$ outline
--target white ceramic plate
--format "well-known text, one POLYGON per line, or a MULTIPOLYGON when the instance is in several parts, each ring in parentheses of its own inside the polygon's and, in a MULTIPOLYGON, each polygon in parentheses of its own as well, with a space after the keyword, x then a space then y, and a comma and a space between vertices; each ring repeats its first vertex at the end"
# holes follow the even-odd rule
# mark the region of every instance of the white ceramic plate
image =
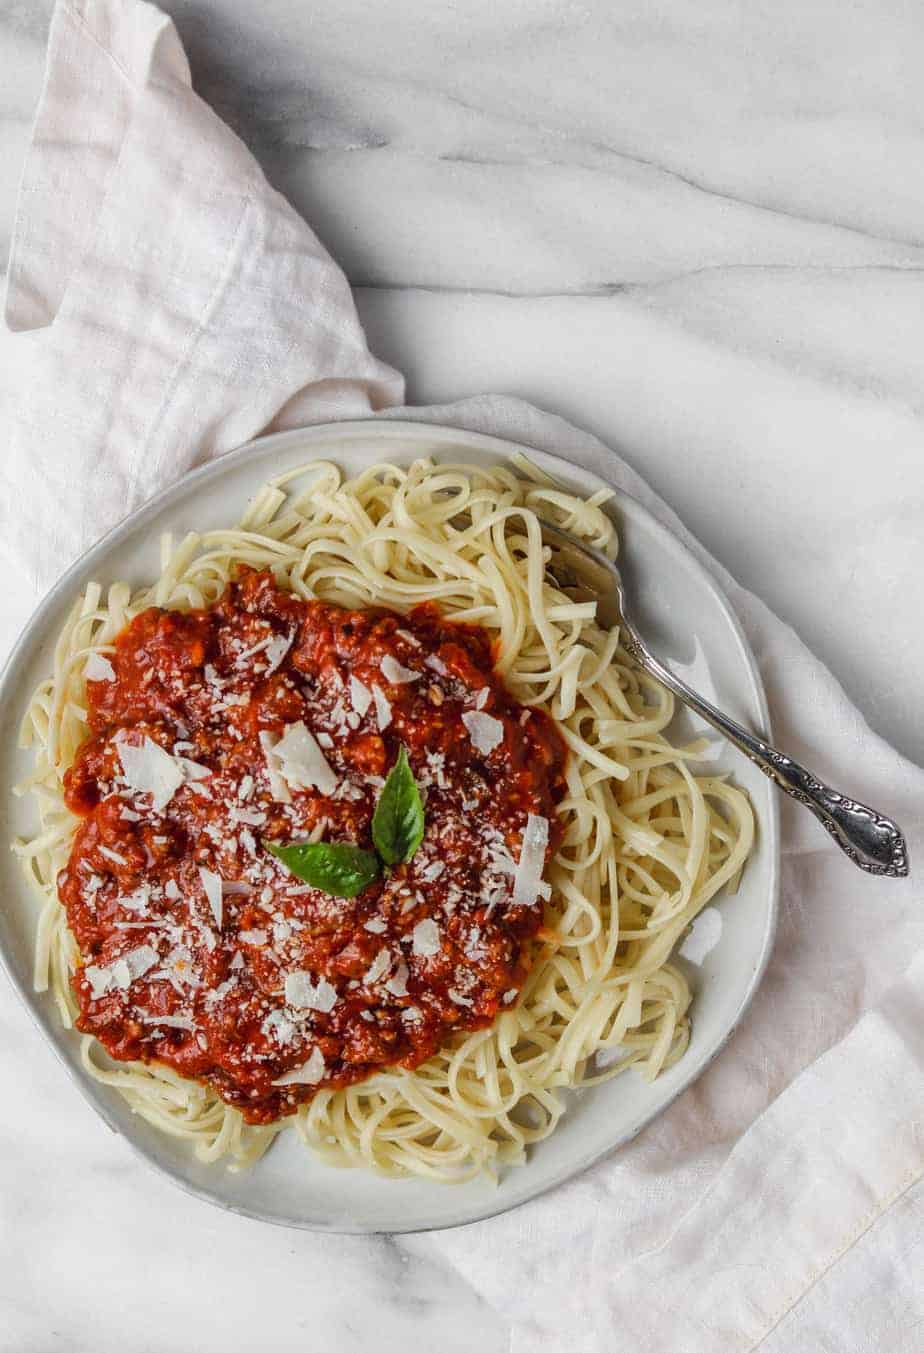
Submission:
MULTIPOLYGON (((480 1180, 457 1186, 381 1179, 361 1170, 337 1170, 323 1165, 288 1131, 250 1173, 230 1174, 223 1165, 201 1166, 186 1146, 160 1134, 131 1112, 118 1093, 86 1077, 79 1063, 77 1038, 60 1027, 50 999, 31 989, 32 954, 38 904, 11 853, 0 849, 0 955, 15 987, 75 1084, 114 1131, 122 1133, 140 1156, 186 1190, 222 1208, 279 1224, 339 1232, 400 1232, 460 1225, 512 1208, 584 1169, 635 1134, 690 1084, 725 1043, 755 993, 771 949, 777 911, 778 819, 774 789, 749 762, 729 751, 721 759, 751 796, 759 826, 756 848, 736 896, 721 899, 707 920, 711 938, 721 936, 700 964, 687 966, 695 990, 692 1040, 685 1057, 650 1086, 632 1074, 572 1096, 568 1111, 551 1137, 534 1148, 526 1165, 509 1171, 496 1187, 480 1180)), ((557 458, 488 437, 420 424, 383 421, 332 425, 267 437, 186 477, 115 528, 64 575, 29 622, 0 678, 0 837, 5 840, 34 826, 31 804, 13 797, 8 788, 28 770, 30 757, 16 748, 18 729, 30 691, 50 670, 53 641, 75 596, 91 579, 146 584, 159 572, 159 535, 226 526, 237 521, 246 501, 266 479, 311 458, 332 459, 351 475, 375 460, 405 462, 423 455, 493 464, 520 449, 573 490, 588 496, 602 487, 598 478, 557 458)), ((703 692, 748 725, 767 732, 768 713, 756 665, 734 616, 708 575, 681 544, 634 500, 617 493, 612 505, 621 536, 620 560, 655 651, 677 664, 693 666, 703 692)))

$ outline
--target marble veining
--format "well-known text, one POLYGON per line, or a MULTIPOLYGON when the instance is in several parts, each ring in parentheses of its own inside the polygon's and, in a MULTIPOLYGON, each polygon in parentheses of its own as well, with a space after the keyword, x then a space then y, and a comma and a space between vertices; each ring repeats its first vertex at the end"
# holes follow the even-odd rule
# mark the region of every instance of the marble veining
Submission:
MULTIPOLYGON (((188 49, 197 88, 255 151, 271 181, 295 202, 346 269, 376 353, 407 372, 411 402, 437 403, 490 390, 519 396, 561 414, 619 448, 729 570, 800 631, 876 729, 919 761, 924 755, 924 711, 918 689, 924 649, 914 603, 924 570, 921 352, 924 348, 924 22, 919 7, 878 0, 783 0, 773 7, 740 0, 517 0, 446 5, 400 0, 376 8, 364 0, 164 0, 188 49)), ((9 991, 0 989, 0 1084, 21 1086, 22 1111, 0 1117, 0 1353, 151 1351, 262 1346, 268 1311, 274 1349, 347 1351, 373 1343, 385 1353, 413 1347, 582 1353, 595 1348, 595 1319, 574 1294, 573 1344, 563 1349, 539 1287, 554 1252, 536 1251, 531 1274, 539 1295, 504 1290, 503 1245, 530 1252, 530 1210, 494 1224, 495 1264, 460 1233, 392 1239, 312 1238, 213 1213, 141 1168, 76 1095, 62 1094, 59 1072, 9 991), (154 1293, 137 1275, 157 1274, 154 1293)), ((0 0, 0 269, 10 242, 19 174, 43 71, 49 0, 0 0)), ((620 1205, 597 1172, 576 1182, 560 1244, 595 1254, 594 1212, 620 1205)), ((6 648, 34 600, 11 588, 0 600, 0 646, 6 648)), ((17 347, 0 331, 0 407, 17 397, 17 347)), ((649 1152, 671 1149, 655 1128, 646 1136, 649 1152)))

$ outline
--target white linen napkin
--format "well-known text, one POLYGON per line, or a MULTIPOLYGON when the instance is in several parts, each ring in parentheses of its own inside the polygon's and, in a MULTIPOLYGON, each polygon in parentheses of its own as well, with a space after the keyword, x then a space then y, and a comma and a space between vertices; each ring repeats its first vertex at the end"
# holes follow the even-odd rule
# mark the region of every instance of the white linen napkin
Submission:
MULTIPOLYGON (((761 602, 737 586, 618 455, 559 419, 514 400, 486 397, 440 408, 400 409, 402 378, 370 356, 344 278, 307 226, 267 183, 243 145, 192 92, 185 55, 170 20, 140 0, 70 0, 55 9, 45 85, 23 183, 8 282, 6 343, 17 346, 19 395, 3 413, 8 448, 0 475, 8 510, 0 540, 7 558, 44 586, 104 529, 187 468, 267 430, 377 411, 493 433, 571 457, 642 499, 711 568, 745 626, 769 692, 776 739, 831 780, 895 816, 908 829, 912 861, 924 856, 924 774, 874 735, 828 672, 761 602)), ((924 1149, 924 911, 916 884, 870 878, 854 870, 809 816, 786 801, 781 932, 765 982, 732 1043, 688 1092, 626 1148, 556 1192, 491 1222, 407 1241, 424 1255, 438 1251, 511 1324, 511 1349, 646 1353, 848 1353, 920 1350, 924 1305, 920 1287, 924 1149)))

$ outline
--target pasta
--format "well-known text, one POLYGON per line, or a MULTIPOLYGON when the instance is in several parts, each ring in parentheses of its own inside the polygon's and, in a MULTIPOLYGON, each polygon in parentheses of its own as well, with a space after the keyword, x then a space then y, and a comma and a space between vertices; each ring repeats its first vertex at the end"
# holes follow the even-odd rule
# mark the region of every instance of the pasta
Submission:
POLYGON ((723 887, 734 887, 752 845, 754 826, 747 797, 723 777, 699 773, 700 744, 672 747, 665 734, 674 714, 672 695, 632 666, 615 633, 597 627, 593 603, 568 596, 549 574, 538 520, 544 517, 615 558, 616 534, 601 492, 584 501, 565 492, 527 462, 489 468, 420 460, 405 467, 379 463, 346 482, 335 465, 318 461, 277 477, 257 493, 237 527, 163 540, 161 577, 134 594, 126 584, 91 585, 75 604, 55 646, 52 675, 36 690, 23 727, 23 745, 35 749, 35 770, 17 791, 34 795, 41 820, 37 834, 14 847, 43 898, 35 951, 35 987, 52 992, 63 1023, 71 1025, 76 1007, 69 980, 80 959, 55 887, 77 823, 63 803, 62 778, 86 734, 85 667, 92 654, 106 656, 123 625, 147 606, 186 609, 213 603, 242 564, 271 569, 278 583, 296 594, 354 608, 377 606, 402 611, 433 600, 447 617, 484 626, 496 641, 497 671, 519 702, 544 708, 556 721, 569 749, 562 842, 546 875, 552 891, 521 999, 487 1028, 455 1036, 416 1070, 390 1069, 344 1090, 321 1089, 294 1117, 265 1127, 249 1125, 211 1090, 157 1063, 112 1063, 90 1036, 83 1036, 82 1059, 88 1074, 118 1090, 136 1112, 163 1131, 190 1142, 201 1160, 250 1166, 292 1122, 301 1139, 327 1163, 453 1182, 524 1162, 529 1147, 555 1130, 568 1087, 589 1086, 632 1069, 650 1081, 680 1057, 688 1044, 691 991, 670 953, 691 921, 723 887))

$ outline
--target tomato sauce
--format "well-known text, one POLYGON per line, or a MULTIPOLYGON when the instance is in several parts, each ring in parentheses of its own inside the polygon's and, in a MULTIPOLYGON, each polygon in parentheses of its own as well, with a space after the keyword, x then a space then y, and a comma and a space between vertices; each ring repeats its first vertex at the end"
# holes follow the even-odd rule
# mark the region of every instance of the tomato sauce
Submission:
POLYGON ((87 681, 90 734, 64 779, 67 804, 81 819, 58 889, 82 958, 72 983, 80 1008, 78 1028, 95 1036, 114 1059, 163 1063, 212 1087, 252 1123, 267 1123, 293 1111, 321 1088, 344 1087, 389 1066, 415 1067, 455 1031, 484 1027, 515 1001, 527 973, 529 943, 542 923, 542 902, 513 906, 514 875, 528 813, 549 820, 549 853, 558 841, 555 806, 564 795, 565 743, 547 715, 516 703, 495 673, 489 637, 477 627, 445 621, 430 603, 401 616, 380 610, 354 611, 300 598, 278 587, 270 573, 243 569, 215 605, 187 612, 146 609, 119 634, 110 660, 113 679, 87 681), (402 743, 425 800, 425 836, 414 857, 349 899, 330 896, 295 877, 264 845, 318 839, 370 847, 374 804, 402 743), (313 734, 337 783, 329 793, 273 776, 271 743, 300 722, 313 734), (181 783, 158 794, 129 775, 129 748, 153 751, 181 783), (472 714, 487 715, 496 746, 472 734, 472 714), (280 1077, 310 1065, 310 1083, 276 1085, 280 1077), (220 913, 208 895, 207 879, 220 882, 220 913), (310 994, 293 1000, 293 973, 310 994))

